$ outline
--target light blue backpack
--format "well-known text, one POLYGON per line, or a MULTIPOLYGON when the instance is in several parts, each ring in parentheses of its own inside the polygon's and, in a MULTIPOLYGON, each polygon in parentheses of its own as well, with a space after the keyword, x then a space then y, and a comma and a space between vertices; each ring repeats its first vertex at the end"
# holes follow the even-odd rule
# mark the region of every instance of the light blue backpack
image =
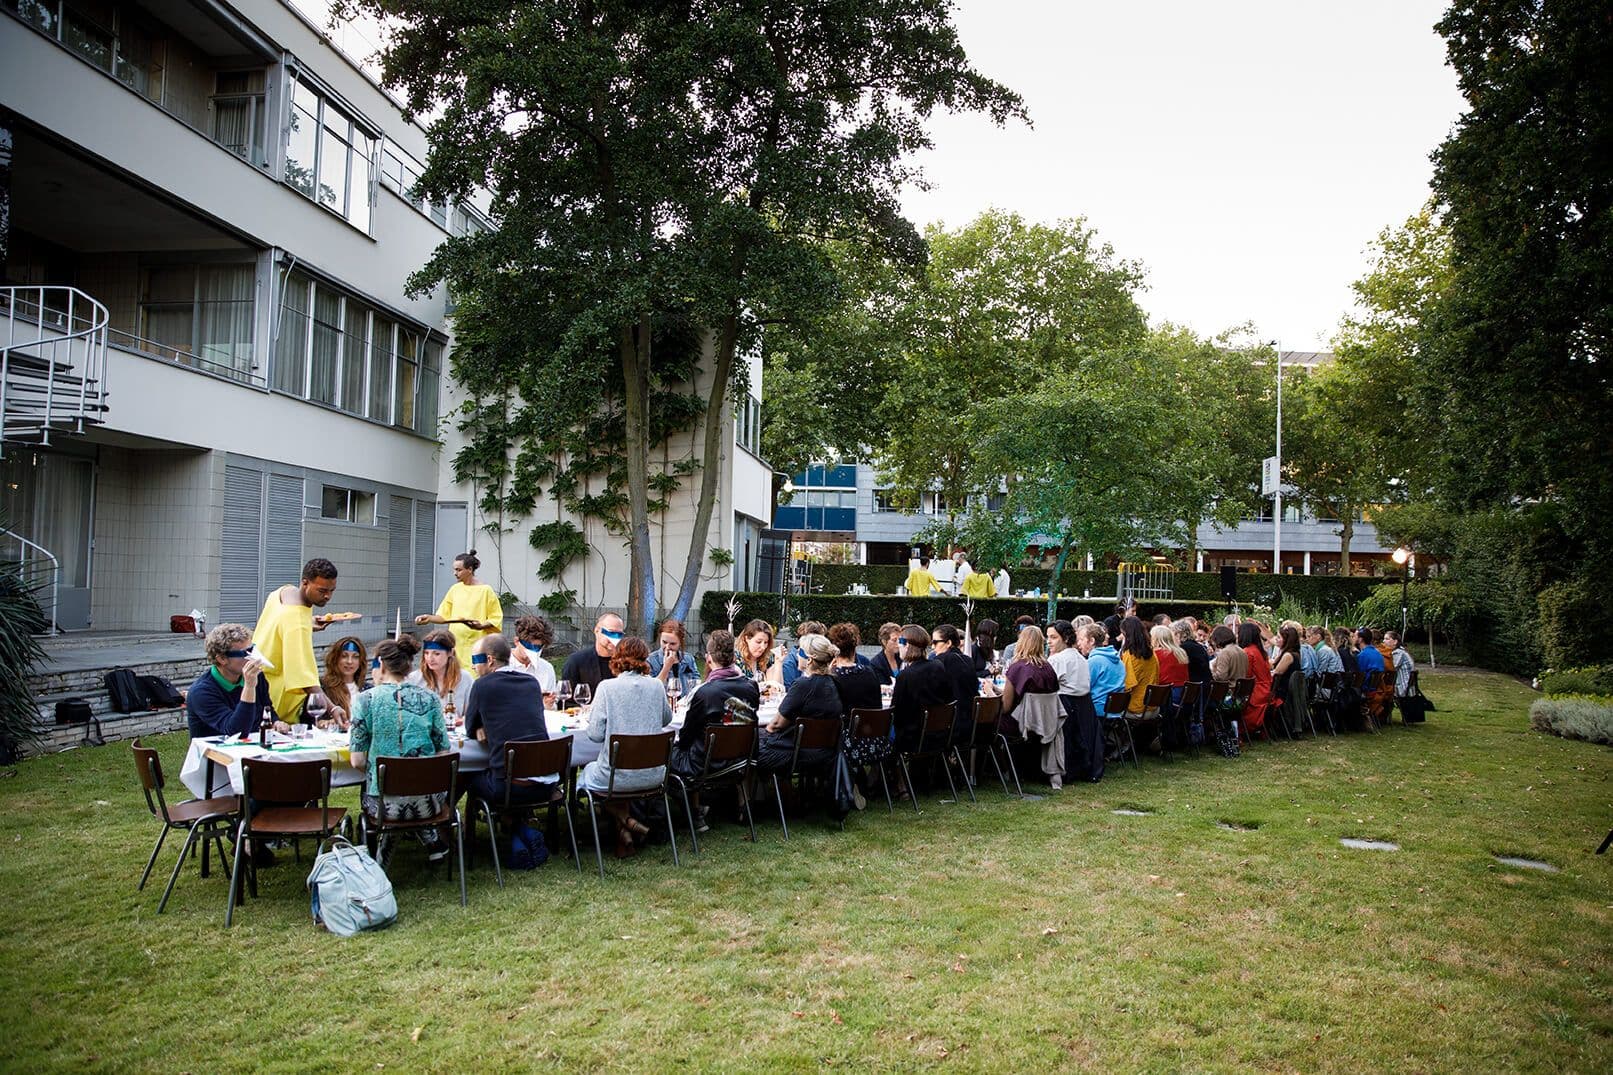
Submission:
POLYGON ((307 880, 313 920, 332 933, 341 936, 351 936, 361 931, 385 928, 397 919, 397 906, 392 886, 383 869, 367 851, 340 837, 334 837, 328 849, 317 856, 307 880))

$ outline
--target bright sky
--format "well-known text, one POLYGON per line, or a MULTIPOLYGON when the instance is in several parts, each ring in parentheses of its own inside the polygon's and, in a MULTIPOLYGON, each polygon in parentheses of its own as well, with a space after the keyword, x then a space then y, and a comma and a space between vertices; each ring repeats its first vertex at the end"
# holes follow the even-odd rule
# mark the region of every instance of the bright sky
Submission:
POLYGON ((1082 215, 1122 257, 1143 262, 1149 287, 1141 301, 1155 321, 1174 320, 1207 335, 1245 321, 1289 350, 1324 350, 1353 299, 1348 287, 1366 268, 1365 249, 1378 232, 1411 216, 1429 196, 1430 156, 1465 106, 1433 26, 1447 6, 1442 0, 1131 0, 956 0, 955 22, 974 66, 1024 96, 1034 126, 998 129, 979 117, 938 116, 930 125, 937 148, 921 160, 933 189, 909 192, 903 202, 911 220, 959 226, 992 205, 1041 222, 1082 215))

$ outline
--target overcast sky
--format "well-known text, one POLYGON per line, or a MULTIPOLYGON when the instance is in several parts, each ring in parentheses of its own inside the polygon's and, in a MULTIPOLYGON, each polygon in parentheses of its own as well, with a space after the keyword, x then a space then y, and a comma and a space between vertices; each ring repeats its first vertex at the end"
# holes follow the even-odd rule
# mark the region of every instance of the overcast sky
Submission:
POLYGON ((1131 0, 957 0, 956 25, 975 67, 1024 96, 1033 124, 998 129, 979 117, 938 116, 930 125, 937 148, 921 160, 933 189, 908 192, 903 203, 911 220, 959 226, 992 205, 1041 222, 1082 215, 1123 257, 1144 263, 1149 285, 1141 301, 1154 321, 1172 320, 1209 335, 1245 320, 1289 350, 1324 350, 1351 302, 1350 284, 1365 269, 1365 248, 1381 229, 1411 216, 1429 196, 1430 157, 1464 106, 1433 28, 1446 5, 1438 0, 1131 0))

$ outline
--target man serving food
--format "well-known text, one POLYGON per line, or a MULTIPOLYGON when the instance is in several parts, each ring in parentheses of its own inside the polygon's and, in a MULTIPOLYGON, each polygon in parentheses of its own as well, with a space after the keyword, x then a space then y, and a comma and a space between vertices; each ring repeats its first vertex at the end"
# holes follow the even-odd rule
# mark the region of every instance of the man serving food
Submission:
MULTIPOLYGON (((282 586, 268 596, 252 636, 253 650, 262 665, 274 712, 287 722, 298 722, 308 695, 320 692, 319 668, 313 651, 312 632, 325 629, 334 618, 315 614, 312 610, 326 606, 336 590, 337 569, 329 559, 313 558, 303 566, 300 584, 282 586)), ((346 712, 332 705, 326 716, 345 722, 346 712)))

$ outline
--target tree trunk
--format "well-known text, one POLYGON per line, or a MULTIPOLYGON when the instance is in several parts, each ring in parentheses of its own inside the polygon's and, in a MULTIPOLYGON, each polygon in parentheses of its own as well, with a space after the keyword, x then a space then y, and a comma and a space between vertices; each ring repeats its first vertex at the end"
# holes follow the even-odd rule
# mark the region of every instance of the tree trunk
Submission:
POLYGON ((1064 532, 1061 536, 1060 551, 1050 574, 1048 585, 1046 623, 1051 624, 1057 617, 1057 596, 1062 573, 1074 536, 1073 528, 1064 532))
POLYGON ((699 496, 689 549, 678 594, 670 615, 681 622, 686 620, 699 582, 706 551, 706 544, 716 500, 724 430, 728 427, 722 420, 722 411, 732 379, 739 323, 737 313, 731 313, 724 320, 715 345, 713 380, 707 399, 699 496))
POLYGON ((1349 576, 1351 571, 1350 548, 1355 524, 1354 519, 1354 509, 1346 508, 1340 512, 1341 521, 1340 538, 1340 576, 1349 576))
POLYGON ((649 534, 648 499, 648 424, 647 405, 649 382, 651 320, 644 316, 636 325, 623 325, 620 330, 619 346, 625 383, 624 402, 625 447, 629 508, 630 580, 627 618, 628 629, 646 638, 651 637, 656 609, 655 566, 649 534))

